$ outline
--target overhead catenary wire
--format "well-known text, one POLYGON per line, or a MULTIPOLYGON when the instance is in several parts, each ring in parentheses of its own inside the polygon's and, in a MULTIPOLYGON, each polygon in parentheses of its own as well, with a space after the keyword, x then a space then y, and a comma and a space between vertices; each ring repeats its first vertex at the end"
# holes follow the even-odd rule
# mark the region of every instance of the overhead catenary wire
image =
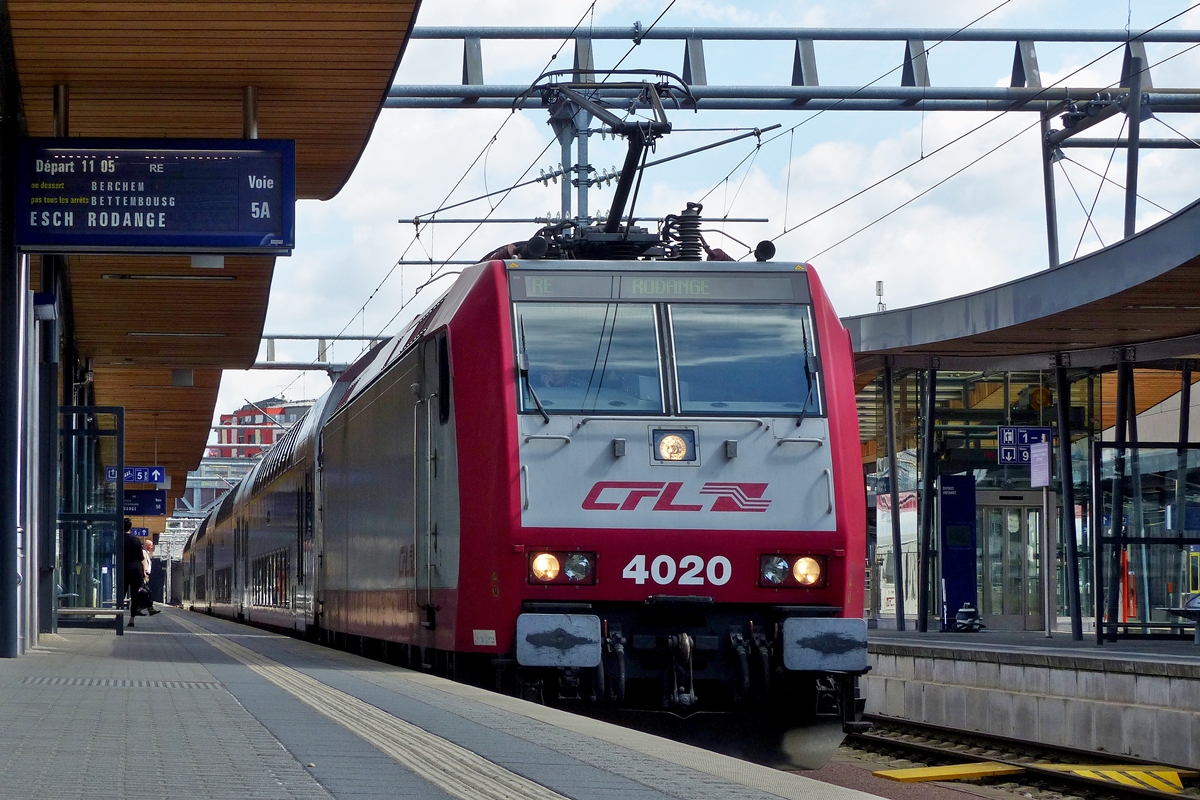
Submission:
MULTIPOLYGON (((1095 226, 1087 207, 1083 201, 1071 178, 1069 173, 1060 162, 1059 166, 1062 173, 1079 204, 1085 216, 1085 224, 1084 231, 1086 231, 1089 225, 1100 242, 1101 246, 1105 246, 1103 240, 1095 226)), ((1078 246, 1075 253, 1078 254, 1078 246)))
MULTIPOLYGON (((370 302, 378 293, 396 270, 406 258, 413 245, 419 241, 421 228, 417 227, 413 239, 369 295, 367 299, 339 331, 339 335, 345 332, 360 314, 364 315, 363 323, 365 326, 365 311, 370 302)), ((443 198, 442 205, 450 198, 482 158, 484 158, 490 148, 515 114, 515 112, 506 116, 487 142, 443 198)), ((597 0, 592 0, 573 27, 568 35, 562 41, 540 72, 544 72, 553 62, 572 39, 575 33, 583 22, 590 14, 594 14, 594 10, 597 0)), ((279 391, 281 396, 305 373, 301 372, 279 391)), ((432 263, 432 255, 426 250, 432 263)), ((315 358, 311 365, 319 363, 315 358)), ((402 308, 406 305, 402 300, 402 308)), ((399 315, 394 315, 392 321, 399 315)))
POLYGON ((812 256, 805 259, 810 262, 877 224, 938 187, 960 174, 1035 127, 1039 127, 1041 123, 1039 119, 991 148, 965 165, 951 173, 897 206, 812 256))
MULTIPOLYGON (((1091 224, 1094 232, 1095 228, 1092 218, 1095 208, 1104 185, 1104 180, 1107 176, 1118 147, 1114 144, 1105 167, 1104 172, 1098 186, 1090 208, 1087 209, 1085 223, 1075 250, 1071 259, 1077 257, 1089 224, 1091 224)), ((1127 119, 1121 121, 1123 122, 1116 138, 1119 140, 1126 127, 1127 119)), ((1096 231, 1097 238, 1101 240, 1101 246, 1105 245, 1100 237, 1098 231, 1096 231)))
MULTIPOLYGON (((1069 162, 1075 165, 1108 183, 1112 184, 1116 188, 1122 190, 1126 189, 1125 185, 1111 178, 1105 176, 1095 170, 1063 153, 1060 159, 1065 162, 1069 162)), ((1164 212, 1170 214, 1174 212, 1142 194, 1138 193, 1137 197, 1164 212)))
MULTIPOLYGON (((817 111, 797 124, 764 142, 759 142, 758 147, 771 143, 787 134, 791 134, 828 111, 834 110, 844 102, 851 100, 858 94, 899 70, 903 69, 905 64, 901 63, 860 87, 845 97, 839 99, 829 107, 817 111)), ((955 34, 961 33, 1007 5, 1012 0, 1003 0, 1002 2, 958 29, 955 34)), ((735 173, 756 151, 751 151, 720 181, 701 198, 700 203, 735 173)), ((940 41, 932 44, 925 51, 926 55, 944 42, 940 41)), ((911 54, 914 59, 917 54, 911 54)))
MULTIPOLYGON (((862 195, 885 182, 903 173, 932 156, 963 140, 1009 114, 1011 110, 1005 110, 974 128, 947 142, 925 156, 925 159, 918 159, 909 163, 838 202, 817 213, 774 237, 771 241, 776 241, 783 236, 825 215, 862 195)), ((1047 87, 1042 87, 1041 93, 1055 87, 1127 45, 1127 42, 1122 42, 1047 87)), ((1196 3, 1142 32, 1139 36, 1143 36, 1163 26, 1200 6, 1200 3, 1196 3)), ((1145 66, 1141 72, 1147 72, 1152 68, 1180 54, 1174 55, 1155 64, 1145 66)), ((909 204, 910 200, 880 218, 885 218, 895 211, 909 204)), ((874 225, 877 220, 856 232, 857 233, 874 225)), ((843 239, 833 245, 835 247, 847 240, 843 239)), ((833 247, 824 249, 821 253, 827 252, 833 247)), ((1113 88, 1117 84, 1110 84, 1108 88, 1113 88)))
MULTIPOLYGON (((380 336, 386 331, 423 288, 441 277, 453 274, 459 274, 458 270, 445 273, 441 272, 445 267, 480 228, 497 209, 500 205, 517 186, 515 185, 508 189, 504 196, 491 209, 486 216, 478 221, 473 229, 459 244, 454 250, 431 275, 429 280, 417 287, 408 302, 403 300, 396 312, 380 330, 380 336)), ((530 163, 523 172, 517 183, 531 170, 555 142, 551 141, 546 146, 530 163)))
MULTIPOLYGON (((618 69, 625 60, 640 44, 645 34, 649 33, 675 4, 676 0, 671 0, 668 4, 649 27, 636 38, 633 45, 629 49, 621 58, 612 69, 618 69)), ((606 82, 608 76, 604 79, 606 82)))

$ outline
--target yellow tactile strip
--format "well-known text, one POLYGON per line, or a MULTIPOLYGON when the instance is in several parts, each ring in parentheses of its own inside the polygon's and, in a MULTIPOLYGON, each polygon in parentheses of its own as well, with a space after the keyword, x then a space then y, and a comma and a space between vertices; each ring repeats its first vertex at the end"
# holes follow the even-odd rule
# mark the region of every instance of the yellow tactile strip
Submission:
MULTIPOLYGON (((227 655, 244 664, 256 673, 371 744, 423 779, 450 795, 465 800, 566 800, 564 796, 499 766, 469 750, 423 730, 357 698, 219 636, 210 636, 206 641, 227 655)), ((178 615, 173 618, 191 632, 200 635, 209 632, 178 615)))
MULTIPOLYGON (((680 767, 790 800, 864 800, 873 796, 867 793, 823 782, 731 756, 576 714, 422 673, 398 671, 388 677, 419 684, 585 736, 590 737, 665 761, 680 767)), ((353 672, 358 677, 383 685, 378 671, 353 672)), ((579 759, 584 754, 572 754, 579 759)))

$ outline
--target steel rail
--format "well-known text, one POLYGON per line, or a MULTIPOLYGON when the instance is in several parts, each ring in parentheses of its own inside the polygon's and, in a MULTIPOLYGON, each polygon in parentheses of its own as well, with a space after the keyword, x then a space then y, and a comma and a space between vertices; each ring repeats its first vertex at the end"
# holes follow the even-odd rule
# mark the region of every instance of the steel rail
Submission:
POLYGON ((648 40, 684 41, 696 39, 718 41, 905 41, 913 39, 931 41, 1015 42, 1020 41, 1084 43, 1119 43, 1128 41, 1189 43, 1200 42, 1200 30, 1163 30, 1086 29, 946 28, 833 28, 657 27, 644 31, 640 25, 628 26, 603 26, 584 30, 566 27, 429 26, 415 28, 408 37, 415 40, 446 40, 479 39, 502 40, 534 39, 648 40))

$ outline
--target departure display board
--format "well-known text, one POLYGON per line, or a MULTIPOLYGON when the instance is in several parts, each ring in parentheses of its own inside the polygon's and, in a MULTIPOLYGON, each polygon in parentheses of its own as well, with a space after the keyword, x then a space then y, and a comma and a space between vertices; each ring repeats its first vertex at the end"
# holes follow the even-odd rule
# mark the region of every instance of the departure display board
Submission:
POLYGON ((16 235, 18 248, 28 252, 152 252, 289 254, 295 243, 295 142, 285 140, 28 139, 21 141, 17 169, 16 235))

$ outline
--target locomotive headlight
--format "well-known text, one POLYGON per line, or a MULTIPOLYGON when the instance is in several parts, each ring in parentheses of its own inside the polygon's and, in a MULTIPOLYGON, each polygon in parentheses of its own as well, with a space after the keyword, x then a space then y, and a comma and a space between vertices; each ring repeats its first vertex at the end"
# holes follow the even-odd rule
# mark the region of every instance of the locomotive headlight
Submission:
POLYGON ((677 434, 667 434, 660 439, 658 443, 658 456, 660 460, 671 461, 681 461, 686 459, 688 454, 688 448, 686 440, 681 436, 677 434))
POLYGON ((797 582, 804 586, 813 586, 820 582, 822 575, 822 570, 821 563, 815 558, 808 556, 803 556, 795 560, 792 566, 792 572, 793 576, 797 582))
POLYGON ((787 560, 781 556, 775 555, 762 556, 760 571, 762 582, 767 585, 782 585, 787 578, 789 567, 787 560))
POLYGON ((530 570, 534 578, 543 582, 551 582, 559 575, 561 568, 560 562, 556 555, 544 552, 536 555, 530 562, 530 570))
POLYGON ((593 557, 589 554, 577 552, 567 556, 564 564, 563 573, 568 580, 574 582, 581 582, 589 580, 594 567, 593 557))

